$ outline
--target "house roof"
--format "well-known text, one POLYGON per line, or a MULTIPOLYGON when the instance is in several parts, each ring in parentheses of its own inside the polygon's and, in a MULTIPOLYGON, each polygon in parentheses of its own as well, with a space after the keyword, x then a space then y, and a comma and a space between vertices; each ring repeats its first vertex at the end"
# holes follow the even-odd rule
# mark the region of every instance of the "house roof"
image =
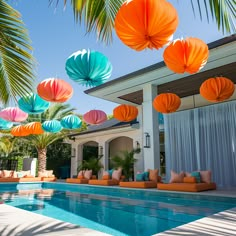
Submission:
POLYGON ((169 92, 175 93, 182 98, 194 95, 199 94, 199 88, 202 82, 208 78, 220 75, 230 78, 236 84, 236 64, 235 60, 236 56, 236 34, 229 36, 208 44, 208 47, 210 51, 208 62, 202 70, 196 74, 190 75, 186 73, 182 74, 176 74, 168 69, 163 61, 126 75, 105 83, 99 86, 86 90, 84 93, 110 101, 118 103, 124 103, 136 105, 141 105, 143 101, 143 87, 148 84, 156 85, 158 93, 169 92))
POLYGON ((108 130, 122 128, 131 126, 130 127, 140 124, 139 123, 137 120, 135 120, 128 122, 121 122, 113 118, 114 119, 110 119, 103 123, 99 125, 92 125, 88 126, 88 129, 82 132, 68 135, 70 137, 83 135, 96 132, 108 130))

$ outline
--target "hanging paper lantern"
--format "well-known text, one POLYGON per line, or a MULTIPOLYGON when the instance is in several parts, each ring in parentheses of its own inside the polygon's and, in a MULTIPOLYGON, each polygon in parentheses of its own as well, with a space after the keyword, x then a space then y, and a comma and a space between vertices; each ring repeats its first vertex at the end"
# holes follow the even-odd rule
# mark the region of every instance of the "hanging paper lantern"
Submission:
POLYGON ((74 115, 69 115, 67 116, 62 118, 61 123, 62 127, 68 129, 76 129, 81 127, 82 126, 82 122, 80 118, 78 116, 74 115))
POLYGON ((71 85, 65 81, 61 79, 54 78, 51 78, 47 79, 38 84, 37 89, 38 95, 42 98, 47 101, 54 102, 65 102, 71 98, 73 94, 73 89, 71 85))
POLYGON ((5 130, 10 129, 13 125, 13 123, 0 118, 0 130, 5 130))
POLYGON ((135 50, 140 51, 147 48, 153 49, 157 49, 161 48, 165 45, 170 42, 177 27, 178 23, 178 17, 176 9, 168 2, 165 0, 126 0, 120 8, 116 16, 115 21, 115 29, 118 36, 123 43, 131 48, 135 50))
POLYGON ((30 134, 37 135, 42 134, 44 133, 44 129, 43 131, 42 126, 40 122, 31 122, 29 123, 24 126, 27 133, 28 132, 30 134))
POLYGON ((154 107, 156 111, 163 113, 170 113, 174 112, 179 108, 181 103, 181 99, 175 94, 171 93, 164 93, 157 96, 156 96, 153 102, 153 107, 154 107))
POLYGON ((23 97, 19 99, 18 104, 21 110, 29 114, 39 114, 43 112, 49 108, 50 103, 44 100, 39 96, 36 94, 35 94, 32 93, 27 96, 23 97))
POLYGON ((189 37, 191 38, 186 38, 186 40, 182 39, 178 39, 173 41, 170 45, 168 45, 164 51, 163 55, 164 61, 166 65, 168 68, 176 73, 182 73, 187 72, 191 74, 196 73, 204 67, 207 62, 207 61, 209 54, 208 46, 201 40, 197 38, 193 38, 189 37))
POLYGON ((24 136, 28 136, 29 134, 28 132, 23 125, 20 125, 13 127, 11 131, 11 134, 14 136, 20 136, 18 137, 24 136))
POLYGON ((88 112, 83 115, 83 119, 86 123, 94 125, 100 124, 106 121, 107 120, 107 116, 105 112, 100 110, 92 110, 88 112))
POLYGON ((51 121, 47 121, 43 122, 42 127, 43 130, 47 132, 56 133, 62 130, 62 126, 60 122, 61 121, 55 120, 49 120, 51 121))
POLYGON ((1 111, 0 112, 0 118, 1 118, 8 121, 15 122, 20 122, 24 121, 28 118, 28 114, 24 112, 17 107, 8 107, 10 108, 6 108, 1 111))
POLYGON ((78 51, 74 53, 67 59, 65 68, 68 75, 71 79, 77 82, 82 85, 89 86, 97 86, 102 84, 111 76, 112 70, 112 66, 110 62, 109 63, 108 58, 101 53, 96 51, 92 51, 83 49, 82 51, 78 51))
POLYGON ((234 84, 230 79, 223 77, 217 77, 215 78, 210 78, 203 82, 200 88, 200 92, 201 96, 205 98, 207 100, 213 102, 218 102, 223 101, 228 99, 233 95, 235 88, 234 84))
POLYGON ((138 114, 138 110, 135 106, 129 105, 122 104, 124 105, 120 105, 114 109, 113 110, 113 114, 114 118, 115 118, 120 121, 124 122, 128 122, 133 120, 137 118, 138 114))

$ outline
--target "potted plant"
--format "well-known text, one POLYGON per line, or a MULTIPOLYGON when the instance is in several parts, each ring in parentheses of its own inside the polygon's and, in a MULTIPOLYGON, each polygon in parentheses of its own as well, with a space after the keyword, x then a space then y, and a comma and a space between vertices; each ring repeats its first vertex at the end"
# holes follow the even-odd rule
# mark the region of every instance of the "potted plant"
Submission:
POLYGON ((77 170, 79 173, 79 171, 92 170, 93 175, 96 175, 97 178, 99 172, 103 167, 103 166, 100 161, 103 156, 104 155, 99 155, 98 157, 94 157, 94 156, 89 158, 88 160, 83 160, 81 165, 80 165, 77 170))
POLYGON ((133 169, 134 163, 138 160, 134 158, 134 156, 135 154, 140 152, 140 148, 136 149, 131 150, 133 151, 126 151, 128 150, 121 151, 122 156, 117 155, 111 158, 112 163, 115 169, 116 168, 122 168, 122 171, 125 177, 125 180, 128 181, 132 178, 133 178, 133 174, 134 168, 133 169))

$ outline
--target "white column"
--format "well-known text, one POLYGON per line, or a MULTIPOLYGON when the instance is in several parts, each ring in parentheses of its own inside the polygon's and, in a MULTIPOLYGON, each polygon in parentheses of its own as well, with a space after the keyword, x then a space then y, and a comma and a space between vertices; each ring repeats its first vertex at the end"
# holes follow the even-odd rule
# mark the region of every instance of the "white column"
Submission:
POLYGON ((143 128, 143 142, 144 162, 144 166, 145 170, 150 169, 156 169, 156 168, 160 169, 160 154, 159 133, 158 114, 154 109, 152 103, 157 94, 157 86, 151 85, 146 85, 143 89, 143 118, 142 122, 143 128), (148 133, 150 136, 150 148, 144 148, 145 144, 145 133, 148 133))
POLYGON ((71 162, 71 178, 76 175, 78 174, 78 173, 77 169, 80 164, 82 163, 83 153, 83 145, 79 145, 78 143, 72 143, 71 148, 72 148, 71 153, 72 153, 71 162))

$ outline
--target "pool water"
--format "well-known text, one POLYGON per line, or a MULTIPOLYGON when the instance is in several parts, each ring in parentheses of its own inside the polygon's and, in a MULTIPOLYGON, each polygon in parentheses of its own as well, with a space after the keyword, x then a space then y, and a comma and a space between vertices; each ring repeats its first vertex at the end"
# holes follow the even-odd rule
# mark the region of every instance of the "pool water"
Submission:
POLYGON ((8 184, 0 185, 0 196, 4 199, 6 204, 71 223, 107 233, 113 235, 138 235, 142 236, 155 234, 216 213, 236 206, 236 198, 232 198, 208 196, 193 194, 173 193, 127 189, 122 189, 110 187, 98 187, 58 183, 45 183, 41 184, 8 184))

